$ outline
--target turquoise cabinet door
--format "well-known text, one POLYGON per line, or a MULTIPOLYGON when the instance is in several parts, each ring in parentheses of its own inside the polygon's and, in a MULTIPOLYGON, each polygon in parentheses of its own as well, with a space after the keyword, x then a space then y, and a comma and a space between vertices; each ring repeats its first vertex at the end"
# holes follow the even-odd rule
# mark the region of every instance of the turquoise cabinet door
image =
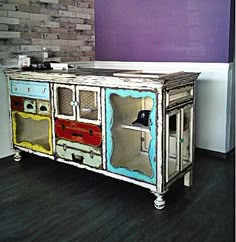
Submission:
POLYGON ((138 180, 153 184, 157 183, 156 182, 156 104, 157 94, 149 91, 141 91, 122 89, 106 89, 106 144, 107 150, 106 148, 107 169, 108 171, 138 180))

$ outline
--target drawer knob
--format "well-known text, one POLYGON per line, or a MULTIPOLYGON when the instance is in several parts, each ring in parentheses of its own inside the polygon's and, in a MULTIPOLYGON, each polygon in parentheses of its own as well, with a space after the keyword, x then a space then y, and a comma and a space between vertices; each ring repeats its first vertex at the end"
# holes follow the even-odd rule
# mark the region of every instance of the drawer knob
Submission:
POLYGON ((78 106, 78 102, 76 101, 71 101, 70 104, 72 106, 78 106))
POLYGON ((63 146, 63 150, 66 151, 67 149, 67 145, 65 143, 63 146))
POLYGON ((30 88, 27 88, 27 91, 30 92, 30 88))

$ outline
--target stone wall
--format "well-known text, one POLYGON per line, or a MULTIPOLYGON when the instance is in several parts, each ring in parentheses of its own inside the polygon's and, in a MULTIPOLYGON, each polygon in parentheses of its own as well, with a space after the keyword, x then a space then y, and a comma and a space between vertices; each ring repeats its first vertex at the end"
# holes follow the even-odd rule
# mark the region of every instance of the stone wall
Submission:
POLYGON ((30 56, 32 63, 40 63, 43 59, 43 48, 46 48, 48 55, 48 60, 53 60, 61 62, 70 62, 91 61, 95 61, 95 45, 94 22, 94 0, 0 0, 0 64, 13 64, 17 63, 18 55, 22 54, 30 56))

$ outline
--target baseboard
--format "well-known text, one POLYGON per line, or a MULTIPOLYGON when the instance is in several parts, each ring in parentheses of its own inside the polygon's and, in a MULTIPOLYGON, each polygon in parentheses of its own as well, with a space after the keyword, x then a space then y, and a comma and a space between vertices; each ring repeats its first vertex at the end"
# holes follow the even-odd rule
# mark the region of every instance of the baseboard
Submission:
POLYGON ((220 158, 227 159, 235 155, 235 148, 234 148, 230 151, 226 153, 219 152, 210 150, 208 150, 200 148, 196 148, 196 153, 201 154, 208 155, 220 158))

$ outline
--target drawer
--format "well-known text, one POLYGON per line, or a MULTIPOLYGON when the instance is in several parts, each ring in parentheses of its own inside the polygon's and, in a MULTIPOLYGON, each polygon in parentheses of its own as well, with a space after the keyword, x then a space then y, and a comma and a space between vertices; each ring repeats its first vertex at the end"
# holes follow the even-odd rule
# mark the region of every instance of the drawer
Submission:
POLYGON ((36 103, 37 101, 37 113, 43 115, 49 115, 51 113, 50 102, 41 100, 37 100, 36 103))
POLYGON ((22 111, 23 113, 24 109, 24 98, 22 97, 15 96, 11 96, 11 110, 14 111, 22 111))
POLYGON ((71 142, 66 140, 58 140, 56 144, 56 152, 57 156, 66 160, 68 160, 73 161, 77 163, 86 165, 97 168, 101 168, 102 166, 101 150, 98 148, 93 147, 78 143, 71 142))
POLYGON ((18 96, 33 98, 38 99, 49 100, 49 95, 50 91, 49 87, 49 83, 34 82, 30 81, 11 80, 10 83, 10 89, 11 95, 18 96))
POLYGON ((26 99, 24 101, 24 112, 31 113, 36 113, 36 100, 26 99))
POLYGON ((84 144, 95 146, 100 146, 102 139, 102 134, 101 129, 99 126, 91 124, 82 123, 74 121, 64 120, 60 119, 56 119, 55 126, 55 132, 57 137, 69 140, 78 142, 84 144))

